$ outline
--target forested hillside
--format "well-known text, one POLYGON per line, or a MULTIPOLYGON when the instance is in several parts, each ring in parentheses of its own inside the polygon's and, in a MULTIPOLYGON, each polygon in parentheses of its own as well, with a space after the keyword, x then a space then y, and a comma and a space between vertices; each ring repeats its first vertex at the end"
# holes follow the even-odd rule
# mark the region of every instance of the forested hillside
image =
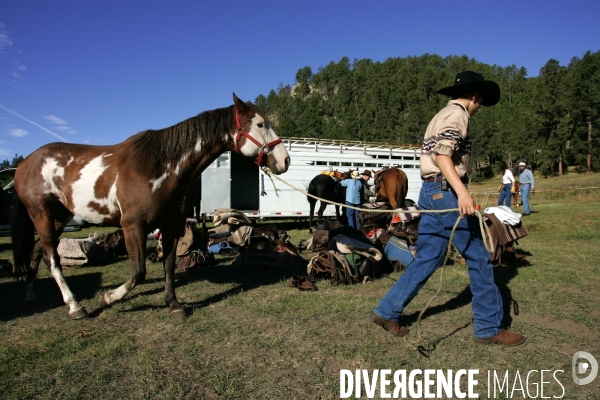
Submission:
POLYGON ((426 54, 420 57, 390 58, 383 62, 373 62, 368 59, 356 59, 351 63, 347 57, 319 68, 315 73, 309 66, 298 70, 293 87, 281 85, 266 95, 258 95, 256 102, 268 115, 279 136, 314 137, 333 139, 385 142, 392 144, 420 144, 429 120, 448 101, 447 97, 435 93, 438 89, 452 85, 456 74, 464 70, 473 70, 498 83, 502 91, 501 101, 494 107, 482 107, 471 123, 471 134, 473 138, 473 167, 478 168, 504 160, 512 166, 519 161, 525 161, 544 174, 560 174, 569 166, 585 171, 600 169, 600 161, 597 147, 600 121, 600 52, 587 52, 582 58, 574 57, 567 67, 562 66, 555 60, 549 60, 536 77, 528 77, 525 69, 513 65, 505 67, 490 66, 464 56, 443 57, 426 54))

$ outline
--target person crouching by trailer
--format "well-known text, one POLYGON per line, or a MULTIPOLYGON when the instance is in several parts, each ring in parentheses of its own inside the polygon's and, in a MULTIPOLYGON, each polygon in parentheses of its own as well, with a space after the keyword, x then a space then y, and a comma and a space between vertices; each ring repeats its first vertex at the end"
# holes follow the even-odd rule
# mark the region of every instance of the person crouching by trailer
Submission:
MULTIPOLYGON (((346 188, 346 205, 359 208, 361 204, 361 194, 363 185, 361 181, 359 172, 356 170, 351 173, 352 179, 345 179, 340 182, 341 185, 346 188)), ((352 208, 347 208, 346 213, 348 220, 348 225, 357 229, 360 229, 359 215, 359 211, 352 208)))

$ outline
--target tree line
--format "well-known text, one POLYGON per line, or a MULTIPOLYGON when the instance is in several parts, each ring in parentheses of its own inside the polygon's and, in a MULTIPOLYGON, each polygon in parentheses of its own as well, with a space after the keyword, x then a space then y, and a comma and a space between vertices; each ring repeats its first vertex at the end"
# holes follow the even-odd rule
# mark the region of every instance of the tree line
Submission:
POLYGON ((18 165, 24 158, 22 155, 19 155, 15 154, 15 155, 12 160, 11 162, 7 159, 6 159, 0 162, 0 170, 3 170, 9 168, 16 168, 18 165))
POLYGON ((428 122, 447 102, 449 98, 435 93, 441 88, 452 85, 456 73, 466 70, 473 70, 498 83, 502 93, 500 102, 495 107, 482 107, 471 123, 470 131, 473 139, 472 168, 480 172, 488 170, 499 161, 505 161, 512 169, 519 161, 524 161, 540 172, 550 175, 562 175, 568 166, 580 171, 592 171, 600 168, 597 140, 600 119, 600 53, 587 51, 581 58, 573 57, 566 68, 552 58, 540 69, 538 77, 527 77, 527 69, 513 65, 507 67, 491 66, 463 56, 444 57, 427 54, 418 57, 390 58, 382 62, 374 62, 368 59, 356 59, 352 62, 346 57, 321 67, 315 72, 308 66, 298 69, 293 86, 281 84, 266 95, 259 95, 255 102, 267 115, 279 136, 316 138, 421 145, 428 122))

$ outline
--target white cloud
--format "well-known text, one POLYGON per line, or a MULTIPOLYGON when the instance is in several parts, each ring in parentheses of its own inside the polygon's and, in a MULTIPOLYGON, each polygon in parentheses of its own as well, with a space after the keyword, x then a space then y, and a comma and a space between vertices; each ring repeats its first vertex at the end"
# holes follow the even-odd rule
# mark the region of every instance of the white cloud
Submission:
POLYGON ((28 132, 22 129, 16 128, 12 129, 9 129, 8 131, 9 135, 16 137, 23 137, 29 134, 28 133, 28 132))
POLYGON ((5 47, 9 47, 13 44, 11 40, 6 34, 0 33, 0 51, 2 51, 5 47))
POLYGON ((56 130, 57 130, 65 132, 69 134, 77 134, 77 132, 71 128, 67 126, 58 126, 53 128, 56 130))
POLYGON ((5 31, 6 26, 4 24, 0 23, 0 53, 5 48, 13 45, 13 43, 9 36, 6 33, 6 29, 5 31))
POLYGON ((67 125, 67 122, 64 120, 54 115, 48 115, 44 117, 44 118, 58 125, 67 125))
POLYGON ((68 126, 67 122, 64 120, 54 115, 48 115, 43 118, 50 121, 56 125, 53 129, 65 132, 69 134, 73 135, 77 134, 77 132, 68 126))
POLYGON ((20 61, 15 61, 15 65, 17 69, 17 70, 22 71, 26 71, 26 67, 19 62, 20 61))
POLYGON ((4 109, 6 111, 27 122, 52 135, 65 142, 69 142, 68 140, 57 134, 44 127, 29 119, 7 108, 1 104, 0 103, 0 108, 4 109))
POLYGON ((24 80, 24 78, 20 76, 17 72, 13 72, 12 75, 15 78, 19 79, 24 80))

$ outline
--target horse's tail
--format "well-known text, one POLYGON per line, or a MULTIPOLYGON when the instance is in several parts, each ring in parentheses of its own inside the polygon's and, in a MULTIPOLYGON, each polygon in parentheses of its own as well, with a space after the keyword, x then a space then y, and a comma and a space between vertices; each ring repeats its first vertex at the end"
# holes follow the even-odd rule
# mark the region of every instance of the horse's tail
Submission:
MULTIPOLYGON (((311 180, 311 181, 308 186, 306 192, 311 195, 317 195, 316 190, 315 183, 314 185, 314 180, 311 180)), ((310 196, 307 195, 307 199, 309 203, 312 201, 316 201, 315 199, 310 196)))
POLYGON ((385 174, 383 173, 387 170, 382 169, 375 174, 374 183, 374 191, 377 197, 381 188, 382 182, 382 176, 385 174))
POLYGON ((34 234, 34 225, 24 205, 15 190, 10 219, 12 231, 12 244, 15 273, 17 277, 21 277, 25 276, 31 261, 31 256, 35 245, 34 234))
POLYGON ((396 200, 398 207, 405 207, 405 200, 407 195, 408 189, 408 179, 405 173, 398 167, 397 180, 397 189, 395 194, 396 200))

